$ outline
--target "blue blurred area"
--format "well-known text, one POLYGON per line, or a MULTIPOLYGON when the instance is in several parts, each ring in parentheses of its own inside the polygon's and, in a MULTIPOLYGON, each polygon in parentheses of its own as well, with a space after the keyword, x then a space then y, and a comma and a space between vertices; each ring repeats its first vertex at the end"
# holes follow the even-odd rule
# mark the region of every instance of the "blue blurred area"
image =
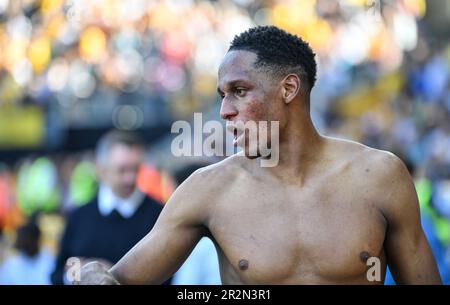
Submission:
MULTIPOLYGON (((427 216, 422 215, 422 224, 424 232, 427 238, 437 263, 438 267, 442 280, 445 285, 450 285, 450 247, 447 245, 446 247, 438 238, 434 226, 431 219, 427 216)), ((396 283, 388 267, 385 280, 385 285, 396 285, 396 283)))

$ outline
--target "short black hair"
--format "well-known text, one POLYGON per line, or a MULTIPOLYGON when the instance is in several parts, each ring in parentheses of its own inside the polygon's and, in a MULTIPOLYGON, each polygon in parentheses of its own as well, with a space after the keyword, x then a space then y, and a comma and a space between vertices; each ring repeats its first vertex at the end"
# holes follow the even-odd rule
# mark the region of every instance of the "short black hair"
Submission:
POLYGON ((315 59, 315 54, 307 42, 298 37, 287 32, 275 26, 259 26, 250 29, 240 34, 235 36, 228 51, 237 50, 243 50, 253 52, 257 55, 256 67, 264 69, 275 74, 276 77, 281 77, 293 72, 298 75, 302 81, 307 82, 310 92, 316 81, 316 73, 317 65, 315 59))
POLYGON ((17 235, 15 243, 15 248, 29 257, 33 257, 39 253, 39 249, 40 245, 39 245, 41 234, 40 229, 35 219, 31 219, 29 222, 20 227, 17 231, 17 235))
POLYGON ((96 151, 96 156, 97 162, 102 161, 106 158, 106 156, 114 145, 119 144, 124 145, 128 147, 132 147, 145 148, 145 144, 143 140, 139 134, 132 132, 128 131, 116 130, 111 130, 105 134, 101 137, 97 144, 96 151))

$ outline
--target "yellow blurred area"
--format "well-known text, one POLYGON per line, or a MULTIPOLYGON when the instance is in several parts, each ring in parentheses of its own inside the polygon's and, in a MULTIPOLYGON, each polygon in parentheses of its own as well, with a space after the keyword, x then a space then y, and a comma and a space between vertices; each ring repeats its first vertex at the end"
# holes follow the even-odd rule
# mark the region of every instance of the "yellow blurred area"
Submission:
MULTIPOLYGON (((12 76, 13 80, 6 79, 2 86, 10 91, 1 93, 9 100, 18 100, 18 85, 24 92, 37 83, 41 76, 48 73, 49 87, 87 98, 94 92, 98 84, 106 84, 115 90, 140 90, 139 86, 128 84, 141 84, 142 75, 148 76, 150 87, 156 86, 167 90, 166 77, 153 77, 153 71, 147 71, 151 65, 145 66, 147 52, 162 59, 160 65, 162 72, 168 62, 180 68, 186 68, 185 74, 193 80, 194 87, 189 88, 184 76, 170 88, 211 97, 215 94, 215 82, 212 74, 204 80, 194 75, 204 72, 206 67, 218 66, 220 53, 226 50, 228 35, 237 34, 239 30, 257 24, 273 24, 305 39, 319 57, 329 57, 332 62, 342 60, 355 64, 368 60, 376 61, 384 73, 398 69, 403 60, 401 51, 414 49, 414 30, 408 31, 411 19, 399 19, 397 32, 394 33, 388 22, 368 22, 369 31, 358 36, 352 34, 363 32, 359 23, 369 9, 374 7, 373 15, 383 13, 381 7, 388 7, 397 14, 424 16, 426 9, 426 0, 399 0, 389 4, 374 0, 280 0, 255 3, 255 7, 259 8, 254 15, 232 1, 189 1, 181 3, 173 0, 129 0, 29 0, 30 8, 37 4, 39 18, 11 14, 7 23, 0 25, 0 67, 12 76), (78 86, 59 86, 54 69, 48 69, 54 58, 65 57, 70 66, 78 61, 71 61, 75 57, 95 66, 86 68, 82 75, 91 74, 98 81, 91 91, 83 81, 75 82, 78 86), (143 74, 134 67, 127 70, 121 55, 124 50, 131 50, 136 56, 130 59, 136 67, 143 67, 143 74), (211 55, 204 51, 210 42, 216 44, 211 55)), ((23 3, 13 6, 28 7, 23 3)))
POLYGON ((102 21, 105 26, 116 27, 120 27, 123 21, 121 20, 120 16, 120 12, 117 8, 118 4, 118 0, 104 0, 102 5, 97 12, 100 14, 100 17, 102 21))
POLYGON ((6 42, 8 39, 7 35, 6 35, 4 30, 0 26, 0 68, 1 70, 4 66, 4 62, 5 62, 4 58, 6 42))
POLYGON ((90 63, 98 63, 104 56, 106 52, 105 47, 106 49, 106 38, 105 33, 98 27, 93 26, 86 28, 81 35, 80 39, 79 50, 81 57, 85 60, 90 63))
POLYGON ((55 17, 51 19, 47 25, 46 30, 46 34, 52 39, 56 38, 59 34, 64 25, 65 21, 64 17, 61 15, 56 15, 55 17))
MULTIPOLYGON (((64 1, 65 0, 42 0, 41 5, 41 10, 43 14, 49 14, 54 12, 60 8, 64 1)), ((75 1, 77 0, 73 0, 75 1)))
POLYGON ((14 79, 11 75, 8 75, 4 78, 3 83, 0 84, 0 102, 6 103, 17 102, 23 95, 23 91, 21 87, 14 79))
POLYGON ((371 5, 376 1, 372 0, 347 0, 343 1, 345 4, 349 5, 362 7, 363 6, 369 6, 371 5))
MULTIPOLYGON (((399 5, 404 7, 407 11, 420 18, 424 16, 426 12, 426 0, 398 0, 391 3, 388 5, 399 5)), ((365 7, 367 8, 375 6, 379 0, 344 0, 343 3, 347 5, 361 7, 365 7)))
POLYGON ((193 86, 194 84, 194 91, 204 94, 211 92, 215 92, 216 91, 217 81, 215 76, 210 74, 205 73, 196 75, 195 74, 193 86))
POLYGON ((163 2, 158 2, 149 12, 149 26, 154 29, 163 32, 179 28, 182 23, 182 19, 178 18, 180 17, 177 11, 174 10, 165 3, 163 2))
POLYGON ((318 18, 315 19, 305 27, 305 31, 304 36, 305 40, 308 41, 311 46, 314 50, 321 51, 327 48, 328 44, 332 38, 333 32, 328 22, 318 18))
POLYGON ((32 65, 34 71, 38 73, 42 72, 48 65, 51 59, 51 43, 48 37, 40 37, 33 41, 30 45, 28 52, 28 56, 32 65))
POLYGON ((198 108, 199 106, 199 100, 192 97, 192 95, 188 95, 184 94, 184 95, 179 94, 174 96, 173 101, 174 102, 169 105, 171 106, 171 110, 173 113, 175 117, 185 117, 189 115, 192 115, 192 109, 198 108))
POLYGON ((35 105, 19 106, 9 104, 9 105, 0 105, 0 147, 16 148, 20 148, 24 147, 28 148, 33 147, 39 147, 42 143, 44 137, 45 125, 45 121, 43 112, 41 108, 35 105))
POLYGON ((6 69, 11 72, 14 68, 18 62, 24 58, 26 54, 26 50, 28 46, 28 41, 24 39, 19 39, 19 38, 11 41, 7 44, 5 46, 4 52, 3 56, 4 60, 3 64, 6 69))
POLYGON ((47 248, 55 254, 59 249, 59 245, 58 244, 65 225, 65 219, 59 215, 55 214, 48 214, 46 215, 44 214, 39 216, 38 223, 39 227, 42 233, 41 244, 47 248))
POLYGON ((403 0, 403 2, 408 11, 409 11, 415 15, 416 16, 420 18, 424 17, 426 12, 426 0, 403 0))
POLYGON ((404 83, 404 76, 398 72, 389 74, 382 78, 373 86, 365 87, 354 90, 349 94, 340 99, 338 103, 338 112, 342 115, 348 117, 357 117, 371 110, 376 110, 379 105, 388 102, 392 96, 398 93, 401 89, 404 83))
POLYGON ((274 24, 290 32, 303 38, 308 41, 312 48, 318 51, 325 49, 333 33, 333 31, 327 21, 316 16, 316 1, 304 1, 292 0, 277 4, 273 7, 272 14, 270 17, 274 24))
POLYGON ((305 26, 315 21, 316 18, 315 9, 316 0, 310 1, 291 0, 289 1, 282 2, 274 5, 271 18, 276 26, 278 26, 294 34, 302 36, 304 33, 305 26))

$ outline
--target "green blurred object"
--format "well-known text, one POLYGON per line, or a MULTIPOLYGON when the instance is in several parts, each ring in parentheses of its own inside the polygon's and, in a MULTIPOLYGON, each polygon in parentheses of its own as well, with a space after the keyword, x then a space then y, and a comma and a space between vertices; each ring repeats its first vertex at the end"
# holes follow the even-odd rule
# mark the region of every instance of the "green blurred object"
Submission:
POLYGON ((431 218, 435 228, 437 236, 441 243, 447 246, 450 245, 450 220, 446 218, 441 216, 431 205, 432 188, 432 184, 430 180, 426 178, 418 179, 415 184, 420 206, 422 212, 426 214, 431 218))
POLYGON ((421 208, 425 208, 430 205, 429 204, 431 198, 432 190, 432 185, 430 180, 426 178, 420 178, 422 179, 418 179, 415 183, 415 186, 418 197, 419 203, 421 208))
POLYGON ((39 211, 46 212, 50 212, 55 210, 59 207, 60 199, 57 170, 52 161, 45 157, 39 157, 33 162, 27 162, 22 165, 19 170, 17 187, 18 203, 21 210, 28 216, 39 211))
POLYGON ((95 170, 95 166, 92 162, 86 161, 82 161, 76 165, 71 176, 69 194, 70 202, 77 206, 81 206, 89 202, 93 199, 97 192, 98 184, 96 175, 95 170))

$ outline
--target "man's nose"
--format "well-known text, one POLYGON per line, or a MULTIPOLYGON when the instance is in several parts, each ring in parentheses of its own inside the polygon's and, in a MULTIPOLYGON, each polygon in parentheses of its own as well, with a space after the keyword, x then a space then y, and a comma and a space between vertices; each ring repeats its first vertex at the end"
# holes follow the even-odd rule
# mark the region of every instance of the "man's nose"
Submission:
POLYGON ((239 113, 237 109, 233 104, 225 99, 222 102, 220 111, 220 115, 222 119, 226 120, 230 120, 239 113))
POLYGON ((126 184, 130 185, 131 184, 135 184, 136 182, 137 177, 137 173, 133 171, 131 171, 129 172, 124 174, 122 178, 123 183, 126 184))

